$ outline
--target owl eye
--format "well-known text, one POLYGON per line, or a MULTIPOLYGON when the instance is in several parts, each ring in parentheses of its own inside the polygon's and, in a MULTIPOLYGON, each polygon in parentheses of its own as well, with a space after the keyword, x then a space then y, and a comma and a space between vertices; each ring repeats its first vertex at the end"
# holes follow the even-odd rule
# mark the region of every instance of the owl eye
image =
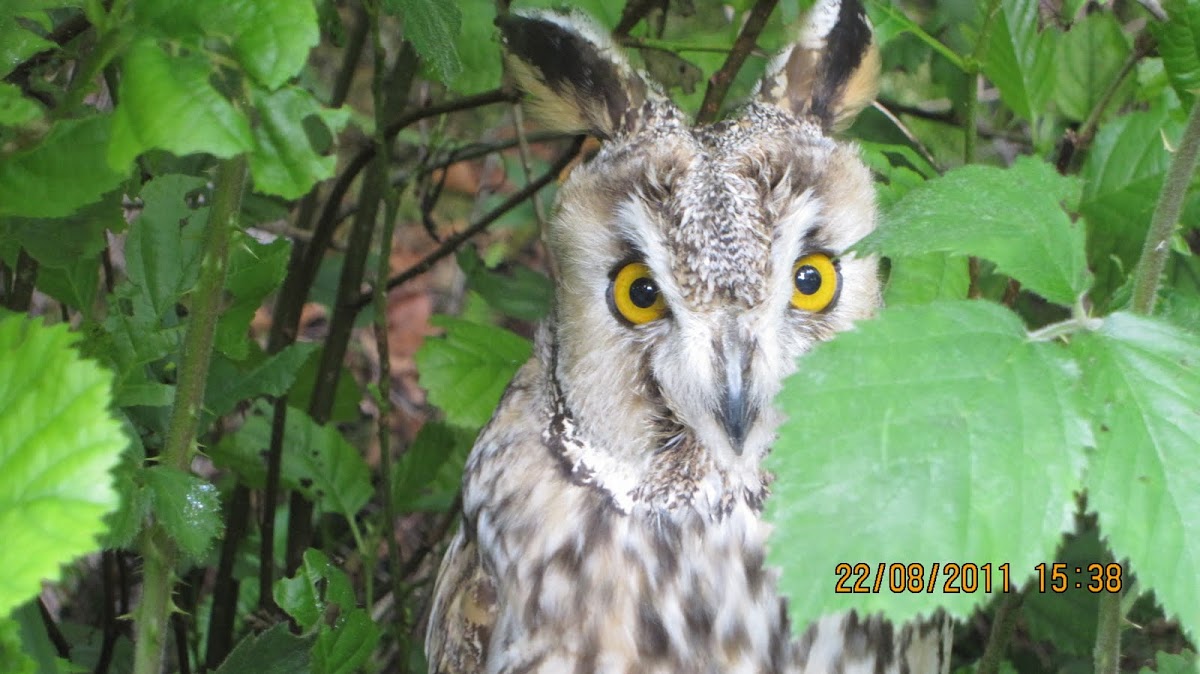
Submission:
POLYGON ((793 264, 793 289, 791 303, 796 308, 811 312, 819 312, 831 305, 837 298, 840 288, 840 273, 835 263, 826 253, 813 253, 800 258, 793 264))
POLYGON ((623 265, 613 279, 610 289, 610 304, 619 317, 635 325, 644 324, 662 317, 666 311, 666 305, 657 283, 653 278, 647 265, 640 262, 634 262, 623 265))

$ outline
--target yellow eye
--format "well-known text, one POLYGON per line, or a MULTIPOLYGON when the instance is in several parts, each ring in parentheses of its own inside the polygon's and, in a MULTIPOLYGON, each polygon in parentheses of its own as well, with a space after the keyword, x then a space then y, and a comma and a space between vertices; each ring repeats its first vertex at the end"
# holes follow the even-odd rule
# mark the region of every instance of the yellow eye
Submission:
POLYGON ((612 282, 610 290, 610 303, 620 317, 632 324, 639 325, 661 318, 666 313, 666 305, 657 283, 653 278, 647 265, 639 262, 634 262, 625 265, 618 271, 612 282))
POLYGON ((829 256, 823 253, 813 253, 802 257, 795 262, 793 268, 793 290, 791 303, 795 308, 818 313, 833 303, 838 295, 840 283, 840 273, 829 256))

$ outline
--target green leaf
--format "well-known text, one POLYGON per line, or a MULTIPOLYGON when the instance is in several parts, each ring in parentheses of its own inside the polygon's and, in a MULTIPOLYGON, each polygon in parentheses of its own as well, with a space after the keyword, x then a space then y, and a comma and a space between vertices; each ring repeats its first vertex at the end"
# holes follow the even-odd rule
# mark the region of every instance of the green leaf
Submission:
POLYGON ((892 306, 907 304, 925 304, 938 300, 966 299, 970 284, 967 257, 932 252, 930 254, 893 259, 885 293, 885 305, 892 306))
POLYGON ((144 470, 143 479, 153 500, 152 510, 157 520, 185 554, 194 559, 199 559, 209 551, 215 538, 221 534, 223 527, 219 495, 213 484, 199 477, 180 470, 160 465, 144 470))
POLYGON ((356 605, 354 590, 347 575, 329 560, 324 553, 316 549, 309 549, 304 552, 302 564, 293 577, 280 579, 273 587, 273 596, 278 606, 294 619, 306 631, 319 624, 331 609, 335 614, 339 612, 350 612, 356 605))
POLYGON ((512 265, 506 274, 488 269, 473 247, 468 246, 460 250, 457 256, 458 264, 465 274, 468 288, 478 293, 494 309, 504 315, 532 322, 542 319, 549 311, 554 295, 553 283, 546 277, 523 265, 512 265))
MULTIPOLYGON (((1058 593, 1031 592, 1025 595, 1021 605, 1021 614, 1031 637, 1035 640, 1053 643, 1056 650, 1082 657, 1090 657, 1095 645, 1099 601, 1100 595, 1085 591, 1058 593)), ((1069 569, 1079 568, 1084 570, 1084 574, 1072 574, 1072 578, 1084 578, 1089 564, 1102 562, 1106 551, 1094 526, 1081 533, 1068 535, 1063 545, 1052 561, 1066 563, 1069 569)))
MULTIPOLYGON (((99 254, 107 244, 105 229, 124 228, 124 223, 120 191, 114 191, 68 216, 60 218, 0 218, 0 246, 10 242, 14 245, 22 247, 44 267, 77 267, 84 263, 94 272, 98 271, 99 254)), ((39 287, 42 280, 39 275, 39 287)))
POLYGON ((199 6, 211 11, 204 24, 211 34, 229 34, 233 51, 239 62, 247 72, 266 88, 275 89, 293 77, 304 67, 311 49, 320 42, 316 10, 311 0, 203 0, 199 6))
POLYGON ((5 544, 0 550, 0 565, 5 571, 0 582, 0 616, 5 615, 15 606, 38 593, 41 580, 58 580, 60 565, 97 548, 97 536, 104 532, 103 517, 119 505, 111 473, 127 443, 120 425, 108 411, 112 376, 93 362, 80 359, 70 344, 76 339, 63 325, 48 327, 20 316, 9 316, 0 321, 0 397, 0 531, 4 532, 5 544))
POLYGON ((478 430, 458 427, 434 421, 424 423, 410 446, 395 465, 392 483, 394 504, 398 510, 409 512, 425 510, 439 512, 449 509, 460 487, 463 467, 478 430))
MULTIPOLYGON (((32 101, 24 96, 19 88, 6 82, 0 82, 0 126, 21 126, 27 124, 40 117, 42 113, 42 108, 32 101)), ((0 36, 4 31, 0 27, 0 36)))
MULTIPOLYGON (((369 469, 356 448, 349 444, 334 426, 318 424, 300 410, 289 407, 285 429, 286 442, 281 460, 281 482, 288 488, 297 490, 326 510, 351 518, 367 503, 372 493, 369 469)), ((265 485, 265 454, 270 446, 271 420, 270 408, 261 405, 237 432, 226 437, 210 450, 210 457, 219 465, 234 469, 247 484, 253 487, 265 485)))
POLYGON ((357 608, 340 615, 331 629, 322 629, 313 648, 313 658, 316 670, 324 674, 352 674, 358 671, 371 655, 379 641, 382 633, 365 609, 357 608))
POLYGON ((532 347, 529 341, 500 328, 468 322, 444 316, 434 316, 430 322, 447 330, 444 337, 428 338, 415 355, 422 385, 428 392, 430 401, 443 410, 449 423, 475 429, 482 427, 490 417, 508 383, 517 370, 531 355, 532 347))
POLYGON ((44 25, 48 22, 47 11, 62 7, 78 7, 81 3, 77 0, 6 0, 0 4, 0 78, 5 77, 22 62, 41 51, 59 49, 57 45, 30 31, 15 19, 22 18, 44 25))
MULTIPOLYGON (((363 395, 354 377, 347 369, 343 369, 339 377, 334 397, 333 407, 329 415, 329 423, 340 423, 360 420, 361 416, 359 405, 363 395)), ((312 396, 320 366, 320 358, 311 358, 302 367, 289 394, 289 404, 300 409, 306 409, 312 396)))
POLYGON ((313 641, 311 637, 292 635, 289 630, 289 625, 285 622, 278 623, 261 634, 249 634, 241 640, 220 666, 215 670, 214 674, 244 674, 251 672, 258 674, 308 674, 310 670, 310 648, 313 641))
POLYGON ((253 150, 254 140, 247 118, 211 85, 212 66, 203 56, 187 53, 167 54, 154 40, 142 38, 132 44, 123 58, 123 68, 108 160, 112 168, 123 169, 143 151, 158 148, 180 155, 202 152, 225 158, 253 150))
POLYGON ((927 575, 935 562, 992 564, 993 591, 1001 590, 999 565, 1008 563, 1014 591, 1032 573, 1034 564, 1051 558, 1063 532, 1073 526, 1074 494, 1079 489, 1089 428, 1078 407, 1075 369, 1057 345, 1030 342, 1018 317, 998 305, 979 300, 883 309, 879 317, 816 347, 787 381, 777 402, 787 418, 768 464, 777 477, 768 506, 775 528, 770 549, 773 563, 782 567, 781 591, 788 596, 797 625, 827 612, 854 607, 866 612, 881 611, 900 622, 941 605, 953 616, 965 616, 990 598, 981 593, 927 593, 840 594, 833 591, 837 563, 869 563, 873 579, 880 562, 922 563, 927 575))
POLYGON ((51 218, 69 215, 83 206, 96 201, 119 185, 126 177, 123 170, 113 170, 104 160, 114 119, 109 115, 95 115, 79 119, 57 121, 44 139, 32 148, 7 155, 0 154, 0 215, 51 218))
POLYGON ((1159 651, 1156 655, 1157 668, 1152 670, 1148 667, 1144 667, 1140 670, 1140 674, 1195 674, 1197 661, 1196 654, 1185 649, 1181 654, 1173 654, 1159 651))
POLYGON ((266 357, 257 363, 246 368, 217 354, 211 361, 205 397, 205 412, 214 417, 219 417, 233 410, 239 402, 260 396, 281 396, 288 391, 300 370, 319 347, 313 343, 294 343, 277 353, 266 357))
POLYGON ((22 647, 21 626, 17 621, 7 616, 7 611, 4 616, 0 618, 0 671, 15 674, 40 674, 37 662, 23 651, 22 647))
POLYGON ((188 194, 203 187, 206 182, 200 178, 178 175, 163 175, 146 184, 141 194, 146 206, 140 216, 131 226, 126 245, 127 272, 131 283, 143 298, 153 317, 160 318, 174 310, 174 305, 195 283, 198 276, 200 240, 208 215, 208 207, 192 209, 188 203, 188 194))
POLYGON ((1200 565, 1200 521, 1193 515, 1200 510, 1200 352, 1200 337, 1159 320, 1121 313, 1108 315, 1099 331, 1080 335, 1071 346, 1084 372, 1084 391, 1097 422, 1097 449, 1087 473, 1088 505, 1098 513, 1100 526, 1117 558, 1129 558, 1132 572, 1155 593, 1167 613, 1177 615, 1184 630, 1193 636, 1200 633, 1200 578, 1195 571, 1200 565))
POLYGON ((1027 0, 1002 0, 990 32, 983 71, 999 90, 1002 99, 1017 115, 1032 123, 1043 112, 1055 85, 1055 36, 1052 31, 1039 32, 1039 5, 1027 0))
POLYGON ((1084 185, 1079 210, 1087 218, 1089 263, 1096 273, 1096 296, 1103 299, 1121 284, 1138 259, 1157 197, 1170 164, 1171 156, 1166 147, 1167 143, 1175 144, 1182 133, 1182 123, 1174 119, 1163 105, 1155 105, 1150 110, 1121 116, 1101 127, 1080 173, 1084 185))
POLYGON ((250 167, 257 191, 277 195, 287 199, 294 199, 308 192, 317 181, 333 176, 336 166, 336 155, 322 156, 315 151, 305 129, 305 121, 311 117, 325 124, 331 134, 336 134, 349 120, 349 110, 324 108, 308 91, 294 87, 287 87, 271 93, 255 89, 253 99, 261 123, 255 130, 255 147, 250 156, 250 167))
POLYGON ((495 3, 491 0, 461 0, 463 23, 456 50, 462 62, 462 70, 454 80, 453 89, 464 94, 478 93, 494 88, 500 84, 502 58, 494 24, 496 14, 495 3))
POLYGON ((278 289, 285 275, 291 252, 290 242, 282 237, 266 245, 239 230, 233 233, 226 289, 235 300, 228 304, 218 321, 214 344, 217 350, 235 360, 245 360, 251 356, 252 341, 249 336, 250 325, 256 312, 270 293, 278 289))
POLYGON ((1006 170, 977 164, 956 169, 911 190, 887 213, 882 226, 856 246, 861 250, 900 258, 936 252, 983 257, 1033 291, 1054 302, 1069 305, 1089 287, 1090 279, 1084 252, 1084 232, 1081 224, 1071 222, 1061 205, 1074 206, 1080 182, 1060 175, 1050 165, 1024 156, 1006 170))
POLYGON ((398 14, 404 22, 404 38, 411 42, 418 55, 425 60, 442 83, 451 85, 463 68, 456 49, 456 41, 462 27, 463 15, 457 3, 434 0, 384 0, 384 5, 390 13, 398 14))
MULTIPOLYGON (((1130 50, 1128 40, 1114 14, 1110 12, 1096 12, 1073 24, 1070 30, 1055 40, 1055 84, 1053 95, 1059 109, 1066 117, 1079 122, 1086 120, 1108 87, 1115 81, 1130 50)), ((1110 110, 1118 107, 1131 96, 1133 79, 1128 79, 1108 104, 1110 110)))
POLYGON ((1151 21, 1150 28, 1158 43, 1158 49, 1169 79, 1178 96, 1190 105, 1200 88, 1200 4, 1192 0, 1168 0, 1162 4, 1169 14, 1169 20, 1164 22, 1151 21))

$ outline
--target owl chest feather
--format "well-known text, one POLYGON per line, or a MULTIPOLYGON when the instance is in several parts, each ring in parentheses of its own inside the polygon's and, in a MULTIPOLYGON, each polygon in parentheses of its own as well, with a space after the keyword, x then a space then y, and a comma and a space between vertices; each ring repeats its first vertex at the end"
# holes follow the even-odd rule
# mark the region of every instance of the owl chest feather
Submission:
MULTIPOLYGON (((540 434, 485 431, 468 466, 464 497, 466 541, 474 547, 483 575, 490 580, 495 607, 485 649, 488 672, 781 672, 789 634, 772 573, 764 567, 765 524, 759 518, 757 502, 744 489, 730 490, 727 480, 702 462, 683 462, 677 490, 652 479, 638 479, 597 464, 599 453, 587 451, 560 418, 540 434)), ((540 386, 524 387, 520 375, 497 415, 502 416, 546 402, 540 386)), ((514 428, 493 422, 492 428, 514 428)))

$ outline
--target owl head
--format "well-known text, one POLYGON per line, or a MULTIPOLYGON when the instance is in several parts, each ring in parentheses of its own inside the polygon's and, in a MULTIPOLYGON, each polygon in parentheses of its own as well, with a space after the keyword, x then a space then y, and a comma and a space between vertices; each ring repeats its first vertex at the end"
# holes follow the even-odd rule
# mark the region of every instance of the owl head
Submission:
POLYGON ((597 154, 572 172, 559 191, 557 211, 545 237, 556 271, 556 305, 545 334, 553 375, 577 428, 592 446, 634 474, 647 473, 681 447, 696 449, 723 473, 758 474, 759 462, 771 443, 779 419, 772 400, 802 353, 876 309, 880 294, 875 260, 848 254, 846 249, 874 228, 875 210, 871 176, 855 148, 830 137, 874 98, 879 65, 869 25, 858 1, 819 1, 798 33, 798 39, 770 63, 753 99, 727 120, 697 127, 654 83, 634 69, 602 29, 578 14, 547 11, 498 18, 510 71, 539 119, 551 128, 589 132, 605 141, 597 154))

